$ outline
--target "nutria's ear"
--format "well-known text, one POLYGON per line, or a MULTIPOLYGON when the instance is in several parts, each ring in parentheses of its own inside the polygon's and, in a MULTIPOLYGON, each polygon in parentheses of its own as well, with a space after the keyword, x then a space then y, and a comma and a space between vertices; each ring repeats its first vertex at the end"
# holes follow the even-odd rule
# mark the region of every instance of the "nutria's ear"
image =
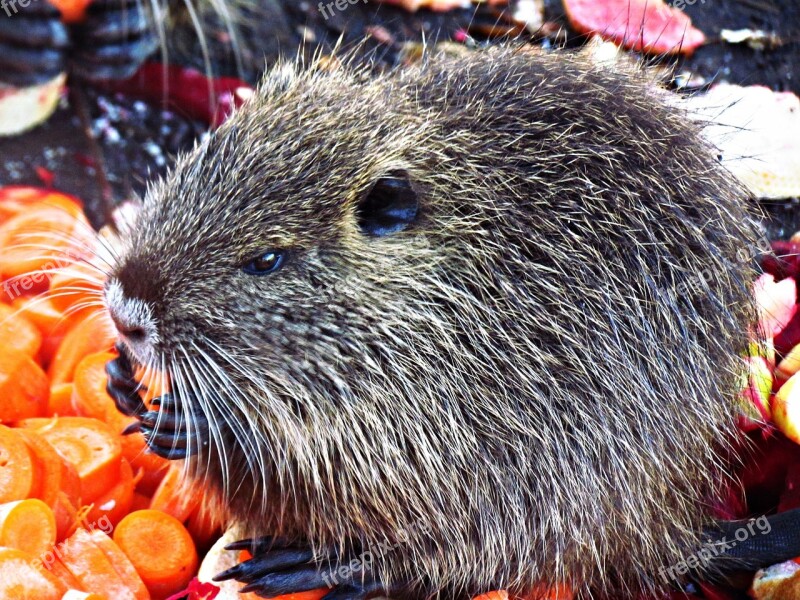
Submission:
POLYGON ((371 189, 363 196, 358 205, 356 213, 359 227, 364 234, 372 236, 383 236, 393 234, 405 229, 416 219, 418 211, 418 196, 406 172, 394 172, 386 175, 377 180, 371 189))

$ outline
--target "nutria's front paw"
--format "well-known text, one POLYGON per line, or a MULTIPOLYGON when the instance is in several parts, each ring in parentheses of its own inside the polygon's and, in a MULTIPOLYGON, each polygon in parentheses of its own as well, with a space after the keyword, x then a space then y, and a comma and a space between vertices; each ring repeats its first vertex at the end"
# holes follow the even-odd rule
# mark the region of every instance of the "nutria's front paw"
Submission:
POLYGON ((140 416, 145 413, 147 409, 142 400, 139 393, 144 387, 135 379, 133 366, 121 344, 117 344, 119 356, 106 364, 106 372, 108 379, 106 390, 114 401, 117 408, 120 412, 128 416, 140 416))
POLYGON ((234 550, 248 549, 254 557, 217 575, 213 580, 220 581, 233 579, 245 585, 240 592, 253 592, 266 598, 327 587, 333 588, 321 600, 364 600, 380 596, 399 596, 410 598, 406 589, 399 585, 387 586, 374 577, 372 559, 365 561, 366 553, 348 555, 354 558, 343 560, 334 549, 322 555, 315 555, 310 548, 287 545, 273 538, 267 537, 254 540, 244 540, 228 545, 225 549, 234 550))
POLYGON ((209 436, 209 423, 196 402, 182 402, 180 409, 175 394, 167 393, 152 401, 152 405, 159 409, 145 412, 139 416, 138 430, 142 432, 146 442, 151 451, 164 458, 172 460, 183 459, 196 454, 201 446, 206 444, 209 436), (198 409, 189 413, 190 406, 198 409))

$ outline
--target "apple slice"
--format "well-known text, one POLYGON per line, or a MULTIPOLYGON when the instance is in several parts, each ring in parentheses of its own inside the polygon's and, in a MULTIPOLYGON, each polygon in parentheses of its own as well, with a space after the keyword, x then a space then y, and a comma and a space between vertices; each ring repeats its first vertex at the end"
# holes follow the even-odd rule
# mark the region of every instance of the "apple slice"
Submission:
POLYGON ((17 88, 0 84, 0 136, 11 136, 19 134, 40 124, 49 118, 56 109, 66 78, 66 74, 62 73, 46 83, 22 88, 17 88))
POLYGON ((771 403, 772 415, 773 421, 779 430, 789 439, 800 444, 800 384, 800 372, 791 377, 778 391, 773 397, 771 403))

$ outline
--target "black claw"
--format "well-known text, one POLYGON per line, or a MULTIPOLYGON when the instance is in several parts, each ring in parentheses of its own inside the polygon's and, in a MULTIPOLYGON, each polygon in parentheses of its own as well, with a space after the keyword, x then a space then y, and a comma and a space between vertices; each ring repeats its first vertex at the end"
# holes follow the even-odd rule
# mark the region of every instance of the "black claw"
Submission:
POLYGON ((355 585, 341 585, 334 588, 323 597, 322 600, 365 600, 372 597, 372 592, 380 592, 377 588, 355 585))
POLYGON ((121 435, 125 436, 133 434, 141 431, 141 422, 135 421, 123 429, 121 435))
POLYGON ((142 389, 133 376, 133 367, 123 350, 118 357, 106 364, 106 371, 108 378, 106 390, 113 399, 118 410, 128 416, 139 416, 145 412, 146 408, 138 392, 142 389))
POLYGON ((147 441, 148 445, 153 446, 159 446, 164 448, 187 449, 190 444, 188 436, 184 433, 178 433, 174 431, 169 431, 163 432, 160 427, 157 429, 142 424, 141 429, 147 441))
POLYGON ((254 582, 260 577, 271 571, 278 571, 304 564, 308 564, 312 559, 314 555, 310 549, 287 549, 272 551, 241 563, 215 576, 213 581, 221 581, 231 579, 246 583, 254 582))
POLYGON ((327 573, 319 572, 317 564, 311 564, 306 566, 298 567, 288 570, 269 573, 251 582, 247 582, 247 585, 240 589, 241 593, 253 592, 266 597, 271 597, 325 587, 330 578, 327 573))
MULTIPOLYGON (((388 586, 376 579, 371 564, 362 564, 344 579, 338 566, 351 564, 348 560, 340 561, 340 554, 336 548, 321 555, 314 553, 310 547, 292 547, 287 549, 285 540, 277 540, 283 547, 275 551, 276 540, 266 537, 239 541, 228 545, 225 549, 236 550, 248 549, 255 554, 252 558, 217 575, 214 581, 233 580, 246 584, 240 592, 253 592, 260 596, 269 597, 305 591, 318 588, 336 586, 325 596, 323 600, 367 600, 380 596, 414 598, 411 587, 403 583, 388 586)), ((357 555, 351 552, 346 555, 351 557, 357 555)))

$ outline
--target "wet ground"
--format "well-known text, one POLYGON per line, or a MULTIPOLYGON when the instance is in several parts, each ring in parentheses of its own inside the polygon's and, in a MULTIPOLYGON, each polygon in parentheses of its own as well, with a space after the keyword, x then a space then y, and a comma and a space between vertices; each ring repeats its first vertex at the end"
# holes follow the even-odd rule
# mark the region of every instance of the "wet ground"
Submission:
MULTIPOLYGON (((164 172, 176 153, 189 148, 205 128, 201 123, 131 98, 102 93, 82 84, 79 99, 66 99, 49 123, 22 136, 0 140, 0 184, 49 184, 82 197, 95 224, 102 222, 104 197, 116 201, 144 192, 147 180, 164 172)), ((273 62, 281 55, 295 55, 301 47, 309 53, 320 44, 330 49, 341 37, 345 45, 366 41, 360 50, 387 65, 396 64, 403 41, 452 39, 456 31, 468 29, 480 41, 492 33, 512 32, 502 11, 483 7, 478 10, 456 10, 445 14, 420 11, 412 15, 396 7, 359 2, 324 19, 314 1, 261 0, 247 24, 252 44, 244 46, 240 62, 232 60, 231 41, 222 24, 209 23, 207 39, 210 44, 213 70, 217 74, 236 74, 255 82, 264 61, 273 62)), ((677 66, 710 82, 724 80, 745 85, 762 84, 776 90, 790 90, 800 94, 800 1, 790 0, 686 0, 685 9, 710 42, 677 66), (719 40, 720 29, 760 28, 775 36, 776 45, 760 50, 719 40)), ((192 26, 177 19, 169 50, 172 60, 206 69, 200 46, 191 32, 192 26)), ((579 45, 582 39, 570 31, 559 0, 544 1, 549 43, 579 45)), ((765 205, 773 218, 772 233, 776 235, 800 229, 800 204, 792 199, 765 205)))

